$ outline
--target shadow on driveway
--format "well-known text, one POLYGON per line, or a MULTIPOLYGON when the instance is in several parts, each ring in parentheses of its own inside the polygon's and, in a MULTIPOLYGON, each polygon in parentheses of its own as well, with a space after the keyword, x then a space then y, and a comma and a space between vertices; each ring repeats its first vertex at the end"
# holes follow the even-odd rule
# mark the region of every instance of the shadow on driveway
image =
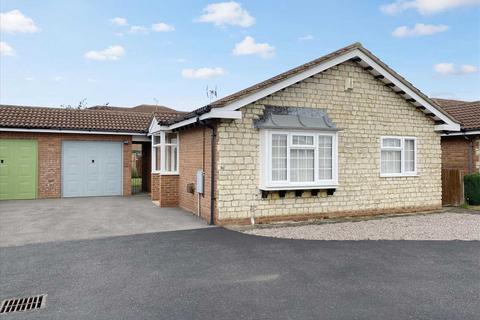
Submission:
POLYGON ((480 242, 438 241, 312 241, 277 239, 251 236, 219 228, 202 229, 113 237, 102 239, 39 244, 0 249, 1 299, 41 293, 48 293, 46 309, 15 315, 15 319, 299 319, 473 319, 480 313, 478 301, 480 297, 480 242))

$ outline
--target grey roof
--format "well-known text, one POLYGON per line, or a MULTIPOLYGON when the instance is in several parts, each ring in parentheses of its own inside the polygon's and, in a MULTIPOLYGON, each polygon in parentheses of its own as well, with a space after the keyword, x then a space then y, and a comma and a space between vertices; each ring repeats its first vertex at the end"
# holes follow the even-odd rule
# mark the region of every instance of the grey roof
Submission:
POLYGON ((304 107, 290 107, 266 106, 265 108, 263 117, 255 121, 254 124, 255 128, 264 129, 290 129, 313 130, 334 131, 338 131, 336 126, 330 119, 327 114, 325 109, 310 108, 304 107))

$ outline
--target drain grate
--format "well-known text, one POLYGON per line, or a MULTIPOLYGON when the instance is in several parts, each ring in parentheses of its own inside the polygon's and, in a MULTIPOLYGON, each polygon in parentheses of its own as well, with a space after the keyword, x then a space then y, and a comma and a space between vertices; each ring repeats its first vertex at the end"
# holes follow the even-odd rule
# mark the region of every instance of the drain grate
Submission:
POLYGON ((0 314, 19 312, 27 311, 31 310, 40 309, 45 307, 46 300, 47 294, 42 294, 44 295, 39 295, 22 298, 18 298, 8 299, 4 300, 1 305, 0 314))

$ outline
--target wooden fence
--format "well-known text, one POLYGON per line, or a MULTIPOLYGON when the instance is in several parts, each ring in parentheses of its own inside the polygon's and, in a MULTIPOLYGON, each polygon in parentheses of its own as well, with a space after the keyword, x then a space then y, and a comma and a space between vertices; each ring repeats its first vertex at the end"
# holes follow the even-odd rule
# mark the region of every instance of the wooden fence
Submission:
POLYGON ((442 204, 445 205, 458 206, 464 203, 464 186, 463 182, 464 172, 460 170, 456 169, 442 169, 442 204))

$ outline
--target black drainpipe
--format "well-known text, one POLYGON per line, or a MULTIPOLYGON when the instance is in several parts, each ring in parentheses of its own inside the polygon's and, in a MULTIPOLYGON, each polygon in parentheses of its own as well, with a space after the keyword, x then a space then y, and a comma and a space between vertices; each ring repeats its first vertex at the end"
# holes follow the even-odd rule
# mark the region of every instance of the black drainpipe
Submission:
POLYGON ((197 117, 197 122, 211 129, 212 130, 211 139, 211 172, 210 174, 211 178, 210 187, 211 185, 210 196, 210 220, 209 224, 214 226, 215 222, 214 216, 215 208, 215 164, 216 166, 215 159, 215 155, 216 133, 216 127, 204 121, 199 120, 199 117, 197 117))

